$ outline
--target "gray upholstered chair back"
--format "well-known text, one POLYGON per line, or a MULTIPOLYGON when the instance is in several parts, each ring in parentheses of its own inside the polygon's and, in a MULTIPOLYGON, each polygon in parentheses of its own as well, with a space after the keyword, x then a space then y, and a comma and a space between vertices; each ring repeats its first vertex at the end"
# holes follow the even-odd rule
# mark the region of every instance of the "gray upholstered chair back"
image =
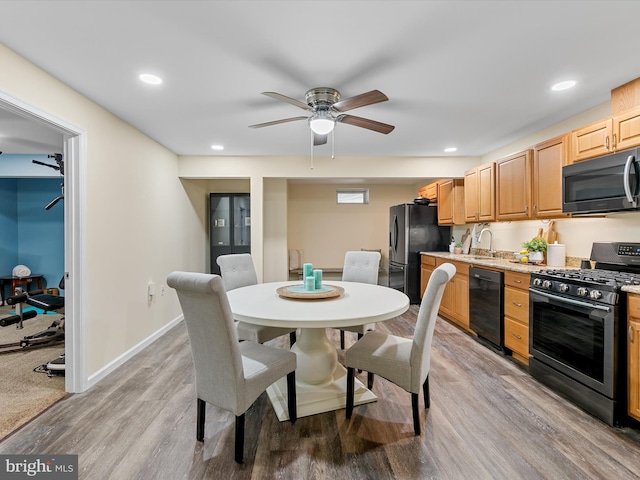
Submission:
POLYGON ((217 257, 216 261, 220 268, 225 291, 229 291, 238 288, 258 283, 257 276, 252 258, 250 254, 230 254, 217 257))
POLYGON ((379 252, 365 251, 346 251, 342 277, 342 281, 378 284, 378 272, 381 255, 379 252))
POLYGON ((239 414, 244 411, 244 392, 238 391, 242 387, 244 376, 241 355, 236 330, 228 300, 220 276, 207 274, 187 272, 173 272, 167 278, 167 285, 176 290, 184 316, 190 342, 195 369, 197 397, 226 410, 239 414))
POLYGON ((418 392, 425 381, 430 369, 430 352, 436 320, 442 297, 446 284, 452 279, 456 272, 456 267, 449 263, 445 263, 435 269, 432 273, 423 296, 416 323, 411 352, 411 392, 418 392))

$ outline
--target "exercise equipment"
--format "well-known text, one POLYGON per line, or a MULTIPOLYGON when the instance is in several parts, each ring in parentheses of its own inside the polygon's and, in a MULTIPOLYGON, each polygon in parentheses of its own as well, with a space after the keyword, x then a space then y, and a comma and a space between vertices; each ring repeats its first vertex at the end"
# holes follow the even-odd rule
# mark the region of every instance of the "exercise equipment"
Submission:
POLYGON ((23 312, 22 315, 16 314, 1 318, 0 321, 0 327, 4 327, 18 323, 22 321, 27 320, 33 318, 37 316, 37 312, 34 310, 28 310, 30 311, 23 312))
MULTIPOLYGON (((16 328, 20 329, 23 328, 22 322, 27 318, 24 317, 33 318, 31 311, 23 313, 22 304, 25 303, 43 310, 46 312, 51 311, 58 313, 64 313, 64 297, 50 294, 45 294, 40 290, 32 292, 25 292, 21 291, 15 295, 7 299, 7 304, 16 306, 16 313, 13 317, 18 317, 16 328)), ((0 344, 0 353, 7 353, 19 351, 27 349, 45 347, 59 344, 64 342, 65 335, 64 324, 64 317, 53 321, 47 329, 32 335, 26 336, 19 341, 0 344)), ((64 278, 62 278, 59 285, 59 289, 64 289, 64 278)))

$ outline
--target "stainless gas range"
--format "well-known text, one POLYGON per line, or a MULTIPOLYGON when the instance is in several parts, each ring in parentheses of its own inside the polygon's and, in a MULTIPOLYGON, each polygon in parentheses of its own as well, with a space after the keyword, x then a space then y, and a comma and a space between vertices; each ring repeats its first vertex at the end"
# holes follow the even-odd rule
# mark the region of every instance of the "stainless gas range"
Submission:
POLYGON ((640 285, 640 243, 595 242, 592 247, 591 260, 597 262, 594 269, 567 270, 556 269, 542 270, 531 275, 530 290, 530 373, 539 380, 567 397, 581 407, 611 425, 620 425, 626 417, 626 298, 621 288, 625 285, 640 285))

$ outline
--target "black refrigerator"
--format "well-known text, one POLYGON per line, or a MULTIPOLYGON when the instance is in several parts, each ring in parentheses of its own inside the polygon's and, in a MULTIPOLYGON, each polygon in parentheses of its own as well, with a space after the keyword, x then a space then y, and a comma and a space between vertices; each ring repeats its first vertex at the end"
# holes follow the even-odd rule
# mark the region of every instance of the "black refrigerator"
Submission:
POLYGON ((394 206, 390 208, 389 236, 389 287, 402 291, 410 298, 410 304, 420 304, 421 251, 448 251, 451 235, 451 230, 449 226, 438 226, 437 206, 408 203, 394 206))

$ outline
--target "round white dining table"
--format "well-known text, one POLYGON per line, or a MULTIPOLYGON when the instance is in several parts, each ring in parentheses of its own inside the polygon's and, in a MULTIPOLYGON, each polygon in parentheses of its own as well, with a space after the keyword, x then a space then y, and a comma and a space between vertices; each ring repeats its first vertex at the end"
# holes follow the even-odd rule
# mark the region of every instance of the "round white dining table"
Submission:
MULTIPOLYGON (((301 285, 301 281, 256 284, 232 290, 227 293, 234 320, 259 325, 300 329, 300 335, 291 349, 297 355, 296 384, 299 417, 311 415, 346 407, 346 369, 338 362, 336 348, 326 335, 326 328, 337 328, 374 323, 393 318, 405 312, 409 307, 409 298, 402 292, 383 286, 353 282, 327 281, 325 285, 339 287, 345 290, 340 296, 329 298, 282 298, 276 291, 281 287, 301 285)), ((288 419, 287 407, 286 382, 283 378, 268 388, 268 394, 280 421, 288 419)), ((355 391, 355 405, 376 401, 376 396, 357 380, 355 391)))

